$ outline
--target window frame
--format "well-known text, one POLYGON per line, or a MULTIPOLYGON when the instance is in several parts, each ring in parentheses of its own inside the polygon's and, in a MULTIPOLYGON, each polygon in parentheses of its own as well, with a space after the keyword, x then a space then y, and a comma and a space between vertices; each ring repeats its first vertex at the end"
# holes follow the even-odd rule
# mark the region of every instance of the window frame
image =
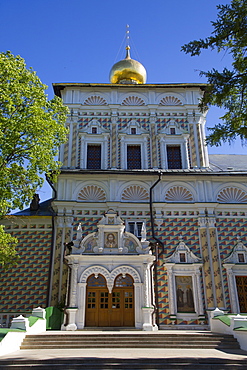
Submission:
POLYGON ((101 169, 104 169, 103 170, 108 168, 108 159, 109 155, 108 150, 108 144, 110 136, 108 133, 100 134, 102 135, 96 134, 80 133, 80 144, 81 148, 80 153, 80 168, 83 169, 87 169, 87 150, 88 144, 95 145, 101 145, 101 169))
POLYGON ((86 169, 92 170, 96 169, 94 170, 102 169, 102 147, 101 143, 87 143, 87 152, 86 165, 86 169), (100 147, 100 166, 99 168, 89 167, 88 166, 88 159, 89 161, 88 154, 88 148, 90 145, 91 147, 94 146, 100 147))
POLYGON ((121 141, 120 147, 121 157, 120 155, 121 161, 121 169, 128 169, 127 166, 127 146, 130 145, 140 145, 141 149, 141 169, 148 169, 148 152, 147 143, 149 139, 149 138, 148 134, 138 134, 134 135, 119 134, 120 141, 121 141))
POLYGON ((141 224, 141 229, 144 222, 145 226, 146 224, 146 220, 142 220, 138 219, 140 220, 133 219, 135 220, 130 219, 128 221, 127 219, 125 223, 126 227, 127 230, 126 231, 134 235, 139 239, 141 239, 141 231, 140 229, 140 234, 138 234, 138 227, 137 225, 138 223, 141 224), (134 225, 134 232, 132 232, 130 231, 130 227, 128 226, 133 223, 134 225))

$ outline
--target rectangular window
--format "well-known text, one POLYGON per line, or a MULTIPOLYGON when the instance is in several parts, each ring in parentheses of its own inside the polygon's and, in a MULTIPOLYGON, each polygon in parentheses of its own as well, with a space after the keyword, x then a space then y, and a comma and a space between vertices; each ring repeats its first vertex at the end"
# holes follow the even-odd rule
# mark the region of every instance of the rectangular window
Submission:
POLYGON ((179 254, 180 258, 180 262, 182 263, 185 263, 186 261, 186 254, 185 253, 181 253, 179 254))
POLYGON ((143 222, 135 221, 131 221, 129 222, 128 223, 128 231, 136 236, 136 237, 141 238, 141 233, 143 222))
POLYGON ((245 261, 244 254, 242 253, 238 253, 238 262, 240 263, 244 263, 245 261))
POLYGON ((141 146, 139 145, 128 145, 127 148, 127 169, 141 169, 141 146))
POLYGON ((101 169, 101 145, 97 144, 88 144, 87 149, 87 169, 101 169))
POLYGON ((167 153, 168 169, 181 169, 182 167, 181 152, 180 145, 171 145, 167 146, 167 153))

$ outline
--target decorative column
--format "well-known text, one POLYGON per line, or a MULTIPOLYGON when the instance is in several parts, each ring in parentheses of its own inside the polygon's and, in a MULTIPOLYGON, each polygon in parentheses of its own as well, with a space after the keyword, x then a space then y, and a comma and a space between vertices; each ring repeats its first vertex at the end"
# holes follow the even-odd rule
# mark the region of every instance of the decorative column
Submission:
POLYGON ((188 169, 190 168, 189 160, 188 147, 187 142, 188 144, 188 140, 189 138, 187 134, 183 139, 184 139, 183 145, 182 146, 183 154, 185 154, 181 157, 184 158, 183 168, 188 169))
POLYGON ((148 138, 145 136, 143 139, 143 145, 141 146, 143 151, 143 153, 141 155, 141 161, 142 169, 148 169, 148 159, 147 144, 148 138))
POLYGON ((142 329, 143 318, 142 317, 142 312, 140 308, 142 307, 143 297, 142 298, 143 287, 143 283, 134 283, 134 288, 135 306, 135 328, 138 329, 142 329))
POLYGON ((235 314, 240 312, 238 302, 237 289, 236 285, 235 276, 232 269, 236 265, 234 264, 229 264, 227 263, 222 266, 226 269, 228 282, 229 292, 231 307, 231 309, 232 313, 236 313, 235 314))
POLYGON ((168 276, 168 289, 169 303, 169 307, 170 315, 176 315, 175 300, 175 293, 174 295, 175 289, 173 275, 173 271, 172 271, 174 264, 171 263, 171 264, 165 266, 167 270, 168 276))
POLYGON ((208 229, 210 240, 211 251, 212 261, 212 266, 214 277, 214 283, 216 294, 216 306, 220 308, 224 308, 225 307, 223 291, 222 282, 222 276, 220 258, 219 250, 218 245, 217 231, 215 226, 216 222, 215 218, 213 216, 212 218, 208 218, 208 229))
POLYGON ((196 285, 198 293, 198 313, 200 316, 204 316, 204 312, 202 296, 201 283, 200 278, 201 280, 201 274, 199 268, 197 271, 196 269, 195 275, 196 285))
POLYGON ((74 261, 70 264, 71 271, 70 284, 69 300, 69 307, 65 310, 68 315, 68 323, 66 327, 66 331, 73 331, 77 329, 76 320, 76 314, 78 310, 77 305, 77 285, 78 265, 79 267, 78 262, 74 261))
POLYGON ((152 322, 152 314, 154 310, 154 308, 151 304, 151 294, 150 273, 150 264, 148 263, 144 263, 144 307, 142 307, 143 315, 143 330, 146 331, 153 331, 154 329, 152 322))
POLYGON ((111 134, 112 132, 111 143, 111 167, 112 169, 116 169, 118 166, 117 155, 118 151, 117 134, 117 118, 116 116, 112 116, 111 119, 112 124, 111 122, 112 129, 111 134))
POLYGON ((79 329, 83 329, 85 325, 85 321, 86 303, 86 291, 87 283, 85 282, 80 282, 76 285, 78 285, 78 296, 77 303, 78 307, 77 322, 77 326, 79 329))
POLYGON ((120 156, 121 160, 120 167, 122 169, 127 169, 127 157, 125 149, 125 138, 123 135, 121 138, 121 151, 120 156))
POLYGON ((208 238, 207 221, 206 217, 200 217, 198 220, 200 229, 199 229, 202 252, 202 255, 204 263, 205 288, 206 298, 206 308, 215 308, 216 306, 216 302, 214 298, 215 296, 215 292, 213 278, 212 279, 213 274, 211 262, 211 251, 208 238))
POLYGON ((69 134, 68 151, 68 167, 71 167, 72 163, 71 164, 72 156, 73 140, 73 134, 74 136, 73 128, 74 124, 73 126, 73 113, 72 111, 70 119, 69 134))
POLYGON ((103 140, 103 146, 101 150, 104 152, 102 156, 103 157, 102 166, 103 169, 108 169, 108 135, 106 134, 104 134, 103 138, 104 142, 103 140))
POLYGON ((86 154, 85 145, 86 145, 85 143, 84 136, 80 135, 79 140, 80 140, 80 144, 81 148, 80 149, 80 167, 81 169, 85 169, 86 167, 86 154))
POLYGON ((196 126, 194 112, 190 111, 188 115, 189 128, 190 134, 190 150, 191 166, 193 167, 198 166, 198 148, 196 144, 197 135, 196 134, 196 126))
POLYGON ((156 139, 156 132, 155 128, 156 118, 152 116, 150 117, 151 131, 151 168, 158 168, 157 152, 156 139))
POLYGON ((199 217, 200 232, 200 236, 202 248, 202 253, 204 261, 204 270, 206 287, 207 307, 212 308, 218 307, 223 308, 225 307, 222 283, 222 277, 220 259, 217 236, 217 231, 215 225, 216 221, 214 217, 199 217))
POLYGON ((70 288, 69 297, 69 307, 77 307, 77 282, 78 266, 79 266, 77 262, 73 262, 75 263, 70 264, 71 272, 70 288))

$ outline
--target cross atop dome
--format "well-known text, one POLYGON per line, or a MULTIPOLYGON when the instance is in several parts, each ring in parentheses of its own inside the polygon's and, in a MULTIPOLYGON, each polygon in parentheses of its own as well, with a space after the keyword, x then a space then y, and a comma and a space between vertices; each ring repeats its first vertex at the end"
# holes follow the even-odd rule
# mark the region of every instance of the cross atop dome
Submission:
POLYGON ((113 65, 111 69, 109 79, 112 84, 145 84, 147 75, 145 67, 139 62, 131 58, 130 54, 129 37, 129 27, 127 24, 126 33, 126 55, 125 59, 121 60, 113 65))

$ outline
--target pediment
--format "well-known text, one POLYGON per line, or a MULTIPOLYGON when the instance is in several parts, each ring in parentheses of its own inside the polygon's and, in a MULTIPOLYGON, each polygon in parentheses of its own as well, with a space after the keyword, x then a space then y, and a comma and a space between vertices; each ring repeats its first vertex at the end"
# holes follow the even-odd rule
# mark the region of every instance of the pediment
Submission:
POLYGON ((125 226, 123 221, 114 210, 109 210, 98 223, 96 232, 88 234, 86 237, 82 238, 81 227, 79 223, 77 230, 77 235, 72 252, 72 254, 136 254, 145 254, 150 253, 150 244, 146 239, 146 230, 143 226, 141 242, 134 234, 125 231, 125 226))
POLYGON ((247 261, 247 249, 239 238, 237 243, 233 248, 233 249, 231 253, 228 257, 224 259, 224 263, 237 264, 246 263, 247 261))
POLYGON ((201 263, 202 261, 202 259, 197 257, 189 248, 184 242, 182 239, 182 237, 180 237, 180 241, 174 252, 173 251, 172 255, 164 259, 165 264, 166 263, 170 263, 181 264, 181 263, 185 264, 187 263, 188 264, 201 263))
POLYGON ((187 129, 183 129, 180 124, 173 119, 170 119, 168 123, 163 127, 159 130, 159 134, 169 135, 170 136, 176 135, 180 135, 187 134, 188 133, 187 129), (175 133, 173 134, 171 134, 171 129, 174 129, 175 133))
POLYGON ((109 130, 105 129, 101 124, 96 118, 94 118, 90 121, 89 121, 87 125, 80 129, 80 132, 89 134, 93 134, 95 135, 105 133, 109 133, 109 130), (94 132, 95 131, 97 132, 94 132))
POLYGON ((146 131, 136 119, 131 119, 127 124, 125 128, 120 131, 118 131, 122 134, 127 134, 131 135, 132 133, 131 129, 134 128, 136 129, 136 134, 138 135, 143 134, 147 134, 149 133, 147 129, 146 131))

